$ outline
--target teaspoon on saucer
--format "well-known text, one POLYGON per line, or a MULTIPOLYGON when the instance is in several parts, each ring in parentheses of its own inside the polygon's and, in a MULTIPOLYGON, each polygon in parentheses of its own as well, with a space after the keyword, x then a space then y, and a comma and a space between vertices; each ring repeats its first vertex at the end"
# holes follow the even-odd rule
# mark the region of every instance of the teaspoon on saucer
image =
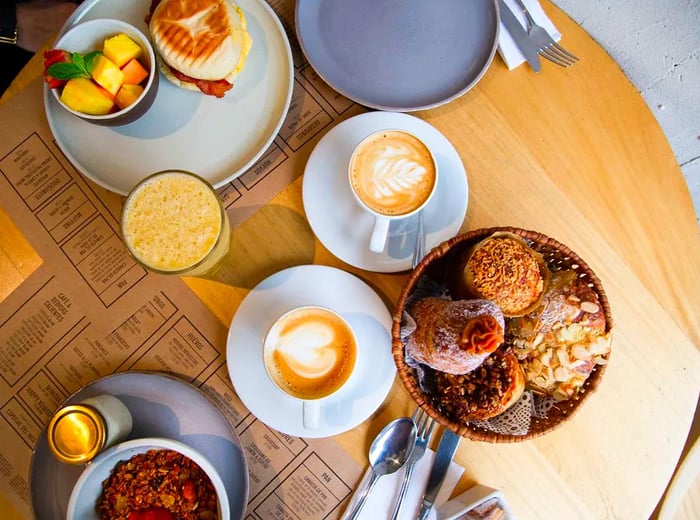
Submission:
POLYGON ((415 243, 412 262, 412 268, 416 268, 425 255, 425 249, 426 245, 425 240, 425 236, 423 220, 423 210, 418 212, 417 217, 416 241, 415 243))

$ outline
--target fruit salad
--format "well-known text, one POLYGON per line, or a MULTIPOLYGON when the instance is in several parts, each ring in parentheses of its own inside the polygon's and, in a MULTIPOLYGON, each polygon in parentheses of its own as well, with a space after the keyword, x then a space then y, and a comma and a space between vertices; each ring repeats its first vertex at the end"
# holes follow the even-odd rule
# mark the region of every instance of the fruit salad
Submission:
POLYGON ((148 68, 141 61, 143 53, 142 49, 134 40, 124 33, 119 33, 104 40, 102 50, 84 54, 58 49, 49 50, 44 53, 44 79, 51 89, 60 89, 60 101, 74 111, 92 115, 105 115, 125 109, 137 100, 141 95, 149 76, 148 68))

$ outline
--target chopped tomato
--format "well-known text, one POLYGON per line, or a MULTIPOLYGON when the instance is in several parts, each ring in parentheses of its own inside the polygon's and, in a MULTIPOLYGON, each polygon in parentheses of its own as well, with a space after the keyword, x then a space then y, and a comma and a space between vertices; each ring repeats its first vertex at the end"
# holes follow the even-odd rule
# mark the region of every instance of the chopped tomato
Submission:
POLYGON ((196 499, 196 495, 195 488, 194 484, 192 480, 189 479, 184 482, 182 494, 184 499, 189 502, 194 502, 196 499))

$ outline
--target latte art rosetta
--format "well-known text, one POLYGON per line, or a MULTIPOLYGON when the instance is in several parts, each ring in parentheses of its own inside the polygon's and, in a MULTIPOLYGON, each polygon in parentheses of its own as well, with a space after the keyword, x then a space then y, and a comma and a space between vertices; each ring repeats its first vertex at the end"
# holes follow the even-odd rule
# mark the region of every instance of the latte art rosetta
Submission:
POLYGON ((370 136, 358 146, 351 161, 350 178, 354 191, 361 200, 373 210, 386 215, 398 215, 410 213, 423 204, 430 195, 436 180, 436 171, 430 151, 421 141, 409 134, 399 131, 386 131, 370 136))
POLYGON ((372 197, 379 200, 386 198, 391 198, 406 192, 410 192, 413 187, 419 185, 424 179, 427 173, 426 167, 411 157, 411 150, 405 147, 397 148, 389 145, 377 150, 378 159, 371 165, 366 180, 372 197))

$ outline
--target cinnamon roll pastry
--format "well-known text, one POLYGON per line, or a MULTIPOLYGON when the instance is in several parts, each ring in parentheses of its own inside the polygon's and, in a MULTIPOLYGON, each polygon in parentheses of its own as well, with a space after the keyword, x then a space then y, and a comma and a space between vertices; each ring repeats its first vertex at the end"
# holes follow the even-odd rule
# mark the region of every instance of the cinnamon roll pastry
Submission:
POLYGON ((476 420, 483 421, 499 415, 516 403, 523 393, 525 386, 525 376, 516 356, 510 349, 502 347, 496 350, 475 370, 467 374, 456 375, 439 372, 435 373, 437 391, 431 398, 436 409, 456 422, 465 423, 476 420))
POLYGON ((503 341, 505 328, 504 318, 501 312, 493 302, 482 300, 467 300, 453 301, 429 296, 419 301, 408 310, 416 323, 416 329, 406 342, 406 352, 413 359, 436 370, 452 374, 465 374, 475 369, 484 362, 487 356, 496 350, 503 341))
POLYGON ((521 316, 536 308, 540 303, 548 282, 549 271, 541 254, 535 251, 519 236, 508 232, 497 232, 484 239, 463 253, 452 273, 450 285, 450 291, 454 299, 481 298, 494 301, 506 317, 521 316))

